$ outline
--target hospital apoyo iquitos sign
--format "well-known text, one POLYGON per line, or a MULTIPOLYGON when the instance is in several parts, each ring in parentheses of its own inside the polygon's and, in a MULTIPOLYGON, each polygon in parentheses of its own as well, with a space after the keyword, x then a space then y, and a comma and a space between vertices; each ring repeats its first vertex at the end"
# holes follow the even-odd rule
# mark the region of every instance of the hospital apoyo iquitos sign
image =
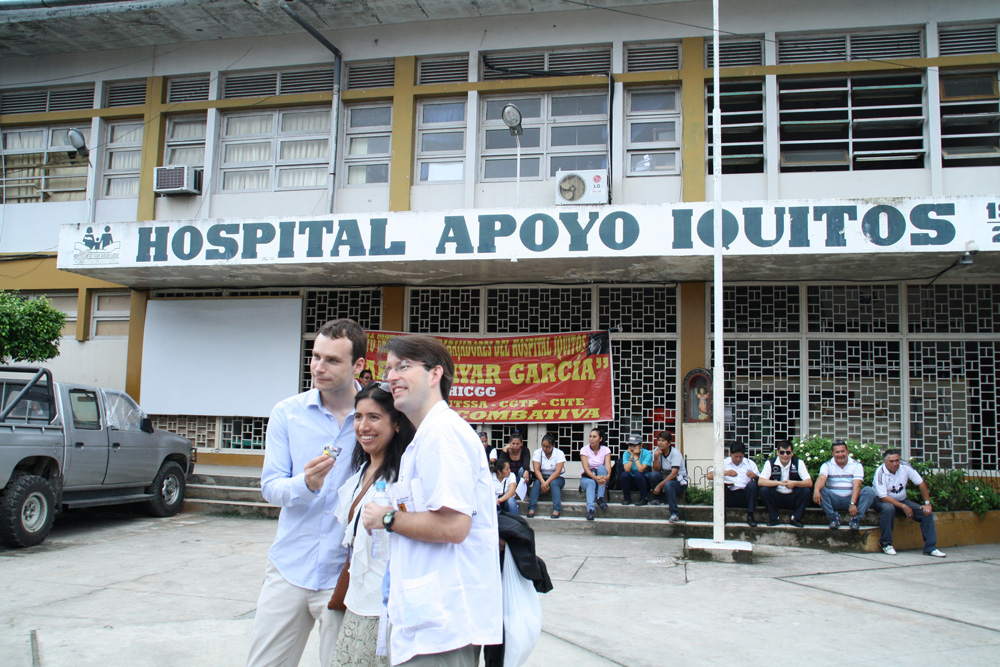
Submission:
MULTIPOLYGON (((537 209, 486 209, 327 216, 156 221, 100 224, 103 242, 96 244, 86 224, 65 224, 60 229, 59 268, 109 267, 196 266, 434 260, 561 258, 585 255, 631 257, 712 254, 715 230, 711 203, 652 205, 560 207, 537 209)), ((733 255, 948 251, 1000 249, 1000 195, 993 197, 963 197, 924 199, 728 202, 723 207, 723 246, 733 255)))

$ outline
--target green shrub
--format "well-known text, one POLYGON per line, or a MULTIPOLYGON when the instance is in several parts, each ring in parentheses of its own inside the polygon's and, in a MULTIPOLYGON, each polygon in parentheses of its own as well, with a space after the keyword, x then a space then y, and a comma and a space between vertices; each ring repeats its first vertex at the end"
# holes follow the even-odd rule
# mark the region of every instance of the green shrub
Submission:
MULTIPOLYGON (((1000 496, 990 483, 976 478, 968 477, 963 470, 936 470, 933 463, 912 461, 911 465, 924 479, 930 493, 932 505, 935 511, 973 511, 981 516, 990 510, 1000 509, 1000 496)), ((907 493, 909 499, 919 503, 923 500, 918 488, 909 485, 907 493)))
POLYGON ((689 484, 686 493, 686 503, 693 505, 713 505, 713 492, 711 488, 705 489, 697 487, 692 484, 689 484))
MULTIPOLYGON (((821 465, 832 458, 832 440, 819 436, 807 436, 793 440, 794 455, 803 460, 813 480, 817 479, 821 465)), ((861 463, 864 468, 864 485, 871 485, 875 470, 882 462, 882 447, 874 443, 862 443, 852 440, 846 441, 851 457, 861 463)), ((764 462, 772 456, 777 455, 772 451, 762 453, 754 458, 759 468, 763 468, 764 462)))

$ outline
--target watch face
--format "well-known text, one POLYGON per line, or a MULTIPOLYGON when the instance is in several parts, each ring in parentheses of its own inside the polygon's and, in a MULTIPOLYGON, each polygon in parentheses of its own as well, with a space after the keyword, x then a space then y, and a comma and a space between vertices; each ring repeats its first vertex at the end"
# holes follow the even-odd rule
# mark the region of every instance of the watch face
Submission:
POLYGON ((576 201, 583 197, 586 191, 586 185, 581 177, 576 174, 571 174, 564 177, 559 183, 559 188, 560 196, 569 201, 576 201))

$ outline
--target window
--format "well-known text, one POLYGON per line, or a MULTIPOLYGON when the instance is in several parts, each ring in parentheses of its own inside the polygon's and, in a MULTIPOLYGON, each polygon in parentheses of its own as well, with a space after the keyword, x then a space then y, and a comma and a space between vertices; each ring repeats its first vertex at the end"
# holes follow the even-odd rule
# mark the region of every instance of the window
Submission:
POLYGON ((206 117, 202 115, 170 118, 167 124, 164 160, 164 165, 181 165, 200 166, 204 165, 206 127, 206 117))
POLYGON ((924 86, 921 72, 813 79, 778 79, 781 171, 806 171, 922 168, 924 164, 924 86))
POLYGON ((348 117, 345 130, 346 140, 344 163, 346 175, 346 185, 381 184, 388 183, 392 120, 392 107, 388 104, 372 106, 354 106, 346 108, 348 117))
MULTIPOLYGON (((3 169, 0 173, 2 180, 2 203, 13 203, 85 200, 88 159, 78 155, 68 140, 68 127, 38 127, 7 129, 2 132, 3 156, 3 169)), ((90 145, 90 126, 77 127, 85 138, 87 145, 90 145)))
POLYGON ((142 419, 144 415, 142 411, 128 395, 118 391, 105 389, 104 391, 106 402, 106 414, 108 425, 119 430, 136 431, 141 431, 142 419))
POLYGON ((139 192, 139 175, 142 151, 143 124, 141 120, 108 123, 107 128, 103 196, 111 198, 137 197, 139 192))
MULTIPOLYGON (((764 86, 762 81, 721 81, 720 86, 721 91, 720 102, 722 133, 722 172, 726 174, 735 173, 764 173, 764 86)), ((708 173, 713 173, 713 125, 712 116, 714 100, 712 83, 706 86, 706 120, 708 163, 708 173)))
POLYGON ((42 297, 47 298, 55 309, 60 311, 65 315, 65 319, 61 334, 64 337, 75 337, 76 333, 77 311, 78 307, 77 294, 75 291, 71 292, 41 292, 21 291, 16 294, 21 298, 28 300, 42 297))
POLYGON ((998 71, 979 72, 941 73, 941 100, 942 154, 944 167, 995 165, 1000 164, 1000 95, 998 91, 998 71))
POLYGON ((626 144, 627 176, 675 174, 679 172, 680 119, 679 104, 679 91, 675 89, 660 90, 652 89, 633 89, 628 92, 626 100, 626 144))
POLYGON ((91 323, 91 338, 119 338, 128 336, 130 305, 130 296, 128 292, 96 292, 93 301, 91 323))
POLYGON ((427 101, 420 104, 418 112, 417 141, 416 157, 418 182, 454 182, 463 180, 464 172, 466 102, 462 101, 427 101))
POLYGON ((222 121, 221 157, 221 191, 228 192, 306 189, 326 187, 329 168, 329 137, 331 114, 328 108, 243 112, 225 115, 222 121))
POLYGON ((607 169, 608 113, 608 97, 604 92, 579 94, 555 93, 485 99, 483 103, 481 142, 481 178, 485 181, 513 180, 516 176, 516 142, 501 118, 501 110, 508 104, 514 104, 521 111, 523 132, 520 138, 521 162, 520 178, 525 179, 540 179, 553 178, 557 171, 607 169))
POLYGON ((78 389, 69 389, 70 405, 74 428, 81 430, 100 430, 101 424, 96 393, 90 390, 78 389))

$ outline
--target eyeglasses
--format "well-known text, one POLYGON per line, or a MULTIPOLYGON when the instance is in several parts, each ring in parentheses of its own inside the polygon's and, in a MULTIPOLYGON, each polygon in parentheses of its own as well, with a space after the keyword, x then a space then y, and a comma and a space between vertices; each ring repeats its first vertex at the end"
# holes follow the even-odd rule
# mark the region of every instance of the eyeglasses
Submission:
POLYGON ((374 387, 391 394, 390 386, 388 382, 384 381, 379 381, 373 380, 364 388, 374 387))
POLYGON ((780 450, 779 449, 778 454, 783 455, 790 455, 792 454, 792 450, 780 450))
POLYGON ((382 376, 382 381, 387 381, 389 373, 395 371, 396 373, 401 375, 411 368, 418 365, 424 366, 425 368, 429 368, 426 363, 404 360, 393 366, 387 365, 382 376))

